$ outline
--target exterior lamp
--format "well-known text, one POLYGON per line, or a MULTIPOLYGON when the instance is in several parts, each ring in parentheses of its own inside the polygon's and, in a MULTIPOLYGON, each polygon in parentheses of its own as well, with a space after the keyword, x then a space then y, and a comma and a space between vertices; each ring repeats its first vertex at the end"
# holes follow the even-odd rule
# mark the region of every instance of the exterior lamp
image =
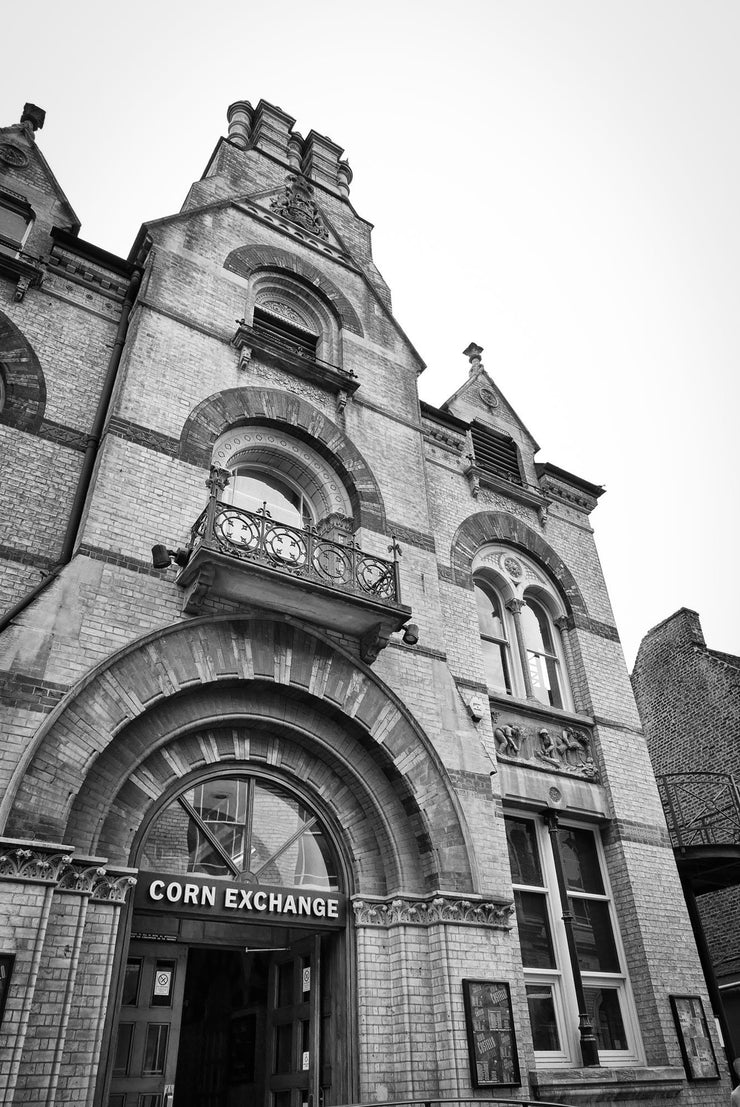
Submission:
POLYGON ((186 566, 191 555, 191 549, 187 548, 179 548, 176 550, 169 550, 164 544, 157 544, 152 547, 152 561, 154 569, 164 569, 168 568, 172 561, 182 568, 186 566))
POLYGON ((405 625, 403 629, 402 639, 405 644, 412 646, 418 643, 419 637, 419 629, 417 624, 409 622, 405 625))

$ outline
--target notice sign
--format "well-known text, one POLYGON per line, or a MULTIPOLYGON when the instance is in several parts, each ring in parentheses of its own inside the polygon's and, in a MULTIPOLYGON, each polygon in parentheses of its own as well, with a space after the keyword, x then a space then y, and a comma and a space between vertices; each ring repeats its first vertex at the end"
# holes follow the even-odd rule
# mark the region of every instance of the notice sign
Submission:
POLYGON ((485 1087, 499 1085, 520 1085, 520 1080, 509 988, 508 983, 476 980, 463 980, 463 986, 472 1084, 476 1087, 485 1087))
POLYGON ((135 905, 138 910, 160 910, 169 913, 206 915, 252 922, 258 921, 337 928, 345 924, 345 898, 337 892, 300 888, 279 888, 210 879, 190 874, 183 876, 146 872, 141 872, 136 886, 135 905))

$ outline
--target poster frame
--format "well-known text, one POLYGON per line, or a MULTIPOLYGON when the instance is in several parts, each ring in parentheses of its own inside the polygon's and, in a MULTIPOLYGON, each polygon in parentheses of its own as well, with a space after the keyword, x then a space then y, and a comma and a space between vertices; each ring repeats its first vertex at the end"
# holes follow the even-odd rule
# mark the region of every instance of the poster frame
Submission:
POLYGON ((473 1087, 479 1088, 505 1086, 521 1086, 521 1081, 510 988, 508 982, 486 979, 467 979, 462 979, 471 1081, 473 1087), (479 1051, 476 1040, 476 1035, 482 1032, 475 1029, 474 1010, 483 1010, 504 1012, 507 1026, 495 1028, 497 1032, 508 1034, 513 1070, 511 1079, 490 1079, 481 1077, 479 1069, 479 1051), (502 994, 499 1002, 493 1003, 490 998, 492 989, 502 989, 502 994), (486 1001, 486 990, 489 996, 486 1001))
POLYGON ((669 998, 684 1066, 688 1080, 695 1082, 719 1079, 720 1073, 702 999, 699 995, 691 994, 671 994, 669 998), (685 1030, 685 1016, 695 1019, 688 1004, 697 1004, 699 1009, 699 1027, 702 1032, 702 1036, 708 1047, 708 1054, 711 1059, 712 1072, 703 1071, 698 1065, 696 1057, 690 1052, 685 1030))

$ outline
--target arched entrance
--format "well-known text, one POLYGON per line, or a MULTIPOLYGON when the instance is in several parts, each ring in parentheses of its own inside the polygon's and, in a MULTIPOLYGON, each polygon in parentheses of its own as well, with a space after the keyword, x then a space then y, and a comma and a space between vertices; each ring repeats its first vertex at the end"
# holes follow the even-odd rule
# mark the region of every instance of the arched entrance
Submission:
MULTIPOLYGON (((222 1083, 210 1089, 198 1084, 199 1104, 230 1107, 248 1097, 261 1107, 300 1107, 318 1093, 328 1105, 354 1100, 374 1084, 376 1065, 404 1090, 410 1071, 403 1057, 377 1055, 388 1011, 359 1027, 359 1013, 373 1003, 378 980, 400 997, 396 1033, 403 1035, 404 1009, 413 1002, 419 976, 430 972, 427 934, 447 923, 505 928, 508 907, 481 902, 465 818, 438 754, 392 691, 365 665, 319 632, 288 619, 232 615, 182 621, 130 645, 84 678, 39 730, 3 802, 5 834, 20 840, 43 836, 92 867, 101 865, 138 885, 118 907, 93 900, 85 917, 64 886, 47 896, 49 924, 42 942, 41 971, 24 983, 27 1005, 40 996, 39 1021, 55 987, 67 1020, 60 1024, 53 1061, 59 1082, 76 1080, 82 1054, 90 1059, 86 1103, 166 1107, 168 1085, 193 1082, 185 1067, 197 1054, 186 1033, 228 1053, 208 1068, 222 1083), (260 866, 246 869, 244 841, 256 824, 247 811, 249 786, 270 815, 283 795, 308 814, 295 827, 304 838, 301 856, 295 842, 268 850, 264 831, 260 866), (222 873, 192 871, 190 856, 197 840, 236 834, 241 843, 222 873), (237 789, 238 828, 203 816, 212 803, 194 790, 224 779, 237 789), (68 979, 56 980, 56 944, 68 930, 71 912, 79 921, 68 979), (179 853, 153 850, 151 835, 162 817, 180 821, 179 853), (112 1070, 131 1077, 136 1064, 160 1082, 155 1088, 115 1086, 112 1070), (331 859, 325 888, 307 889, 317 850, 331 859), (181 1043, 172 1078, 163 1056, 165 1038, 181 1043), (398 975, 398 942, 419 961, 398 975), (193 1014, 199 1006, 209 1012, 209 1035, 193 1014), (142 1023, 119 1041, 117 1027, 125 1021, 142 1023), (253 1054, 263 1070, 229 1059, 253 1054), (327 848, 304 836, 320 826, 327 848), (304 969, 311 969, 314 990, 303 993, 304 969), (153 995, 158 969, 164 994, 153 995), (413 927, 413 944, 400 932, 413 927), (344 896, 353 902, 343 915, 344 896)), ((18 1046, 30 1067, 35 1013, 18 1046)), ((435 1080, 435 1049, 423 1069, 435 1080)))
POLYGON ((117 1015, 104 1078, 108 1107, 165 1107, 176 1096, 177 1107, 235 1107, 261 1103, 268 1107, 303 1107, 321 1100, 329 1104, 347 1098, 346 1064, 338 1049, 346 1022, 346 871, 325 817, 308 804, 302 789, 267 769, 225 771, 223 766, 198 774, 158 805, 139 832, 133 859, 140 873, 131 909, 130 940, 116 982, 117 1015))

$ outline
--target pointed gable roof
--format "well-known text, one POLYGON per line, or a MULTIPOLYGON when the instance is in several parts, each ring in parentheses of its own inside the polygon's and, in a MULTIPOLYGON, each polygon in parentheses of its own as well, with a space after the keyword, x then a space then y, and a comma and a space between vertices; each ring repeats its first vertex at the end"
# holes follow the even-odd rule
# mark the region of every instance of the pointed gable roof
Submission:
POLYGON ((468 423, 479 421, 493 429, 527 443, 533 455, 541 449, 531 433, 484 368, 481 358, 483 348, 473 342, 462 352, 470 359, 470 373, 468 378, 458 390, 442 404, 440 410, 447 412, 468 423))

